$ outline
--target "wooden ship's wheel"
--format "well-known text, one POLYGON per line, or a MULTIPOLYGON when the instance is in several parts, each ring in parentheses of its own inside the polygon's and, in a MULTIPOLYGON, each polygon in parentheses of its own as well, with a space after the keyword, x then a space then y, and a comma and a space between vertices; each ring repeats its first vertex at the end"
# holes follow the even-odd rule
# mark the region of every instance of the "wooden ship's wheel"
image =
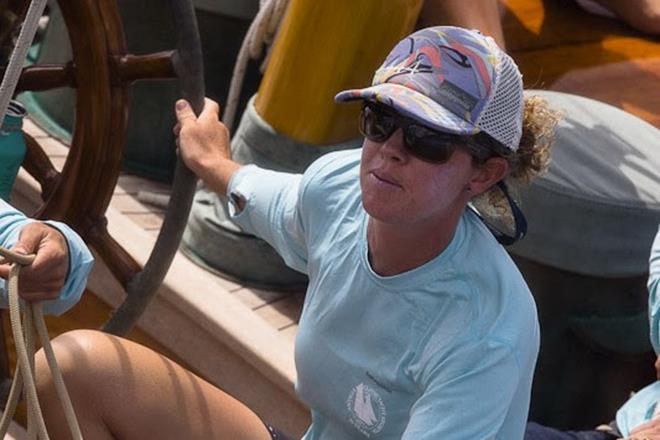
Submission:
MULTIPOLYGON (((176 50, 140 55, 128 54, 122 23, 115 0, 68 0, 58 2, 66 25, 72 49, 72 60, 60 65, 36 65, 24 68, 16 91, 41 91, 70 86, 76 90, 76 118, 70 150, 61 172, 57 171, 36 140, 26 134, 27 151, 24 167, 41 185, 43 202, 35 217, 61 220, 74 228, 95 251, 126 290, 126 298, 103 329, 116 334, 126 334, 139 317, 163 279, 176 252, 193 198, 196 178, 180 161, 176 168, 170 204, 159 237, 148 261, 143 268, 107 233, 105 214, 118 179, 127 126, 131 85, 139 80, 178 78, 182 97, 187 98, 198 113, 203 105, 204 87, 201 50, 194 11, 190 0, 169 0, 178 38, 176 50)), ((0 16, 19 27, 28 7, 29 0, 0 0, 0 16)), ((0 36, 0 47, 6 46, 13 32, 8 26, 3 26, 0 36)), ((0 74, 5 67, 0 65, 0 74)))

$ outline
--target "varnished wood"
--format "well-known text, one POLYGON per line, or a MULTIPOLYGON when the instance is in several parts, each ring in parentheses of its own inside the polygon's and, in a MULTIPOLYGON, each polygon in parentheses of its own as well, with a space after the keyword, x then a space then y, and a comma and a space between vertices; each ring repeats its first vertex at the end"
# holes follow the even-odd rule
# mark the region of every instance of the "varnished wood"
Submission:
MULTIPOLYGON (((77 84, 74 73, 73 64, 71 62, 61 65, 42 65, 23 68, 17 87, 17 92, 28 91, 45 91, 65 87, 75 88, 77 84)), ((0 69, 0 76, 4 75, 4 69, 0 69)))
MULTIPOLYGON (((127 111, 127 97, 119 111, 113 103, 116 91, 111 85, 108 59, 109 55, 108 40, 115 37, 107 35, 103 23, 100 8, 107 6, 107 1, 80 0, 59 3, 70 36, 76 76, 87 80, 81 82, 76 95, 76 112, 77 116, 70 153, 62 171, 62 181, 42 211, 40 216, 65 220, 84 235, 83 225, 88 228, 105 211, 120 168, 121 158, 121 145, 111 145, 112 128, 117 128, 123 142, 125 127, 116 124, 117 119, 126 120, 121 115, 127 111)), ((120 91, 119 98, 125 97, 120 91)))
POLYGON ((112 65, 113 77, 118 78, 125 82, 130 82, 147 79, 168 79, 176 77, 172 64, 172 59, 173 51, 166 51, 145 55, 125 55, 111 58, 112 65))
POLYGON ((42 200, 47 201, 52 194, 53 190, 57 187, 61 179, 61 174, 58 172, 48 156, 44 151, 36 140, 30 134, 23 132, 26 145, 26 153, 23 166, 28 172, 32 176, 37 180, 41 187, 42 191, 42 200))
POLYGON ((319 145, 349 140, 358 136, 356 121, 359 109, 359 105, 338 105, 333 103, 334 94, 344 89, 364 86, 370 83, 374 71, 394 44, 412 29, 421 6, 421 0, 364 0, 357 2, 353 0, 335 0, 329 8, 327 2, 303 0, 292 0, 271 53, 269 64, 259 89, 256 101, 257 112, 280 133, 298 141, 319 145))

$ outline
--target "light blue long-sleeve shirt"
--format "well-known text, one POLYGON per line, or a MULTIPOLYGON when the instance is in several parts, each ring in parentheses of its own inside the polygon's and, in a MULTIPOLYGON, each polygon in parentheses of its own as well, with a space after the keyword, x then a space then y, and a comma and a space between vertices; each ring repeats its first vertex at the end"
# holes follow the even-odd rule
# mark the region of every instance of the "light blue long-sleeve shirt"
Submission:
POLYGON ((262 237, 276 248, 290 267, 308 274, 310 280, 296 341, 297 393, 312 409, 312 423, 304 440, 388 439, 395 440, 445 440, 522 439, 527 416, 533 372, 539 345, 539 330, 534 302, 524 280, 509 257, 476 216, 467 212, 461 219, 451 244, 436 258, 412 270, 395 276, 381 277, 369 265, 366 235, 367 215, 361 204, 358 174, 360 150, 331 153, 313 163, 303 176, 269 171, 250 166, 241 169, 231 180, 228 194, 245 198, 245 208, 233 218, 247 231, 262 237))
MULTIPOLYGON (((87 279, 93 265, 93 257, 83 241, 75 232, 63 223, 51 221, 47 221, 46 223, 58 229, 66 238, 69 251, 69 272, 64 286, 58 298, 53 300, 43 301, 43 311, 47 314, 60 315, 73 306, 80 298, 85 287, 87 279)), ((0 246, 11 249, 17 242, 21 229, 27 224, 33 221, 4 201, 0 199, 0 246)), ((0 279, 0 307, 6 308, 8 304, 5 280, 0 279)))

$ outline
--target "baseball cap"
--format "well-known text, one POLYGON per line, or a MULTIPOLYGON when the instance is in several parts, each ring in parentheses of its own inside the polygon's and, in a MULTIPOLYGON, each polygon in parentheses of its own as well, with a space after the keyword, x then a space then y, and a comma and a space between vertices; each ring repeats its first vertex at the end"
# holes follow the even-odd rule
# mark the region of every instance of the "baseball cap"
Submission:
POLYGON ((510 150, 516 152, 521 137, 524 104, 522 77, 514 61, 492 39, 475 30, 449 26, 439 26, 420 30, 408 36, 396 45, 376 72, 370 87, 342 91, 335 96, 336 102, 341 102, 361 99, 378 102, 391 107, 401 114, 439 131, 463 135, 473 135, 480 132, 485 132, 510 150))

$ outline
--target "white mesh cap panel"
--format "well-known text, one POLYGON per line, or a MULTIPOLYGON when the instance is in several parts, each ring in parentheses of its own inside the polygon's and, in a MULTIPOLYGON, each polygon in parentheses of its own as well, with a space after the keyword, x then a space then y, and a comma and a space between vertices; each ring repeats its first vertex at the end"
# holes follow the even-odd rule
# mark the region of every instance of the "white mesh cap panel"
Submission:
POLYGON ((522 132, 523 106, 523 97, 522 78, 513 60, 506 53, 500 52, 499 61, 497 68, 498 74, 495 82, 493 95, 484 109, 476 125, 488 134, 512 150, 517 151, 522 132))

